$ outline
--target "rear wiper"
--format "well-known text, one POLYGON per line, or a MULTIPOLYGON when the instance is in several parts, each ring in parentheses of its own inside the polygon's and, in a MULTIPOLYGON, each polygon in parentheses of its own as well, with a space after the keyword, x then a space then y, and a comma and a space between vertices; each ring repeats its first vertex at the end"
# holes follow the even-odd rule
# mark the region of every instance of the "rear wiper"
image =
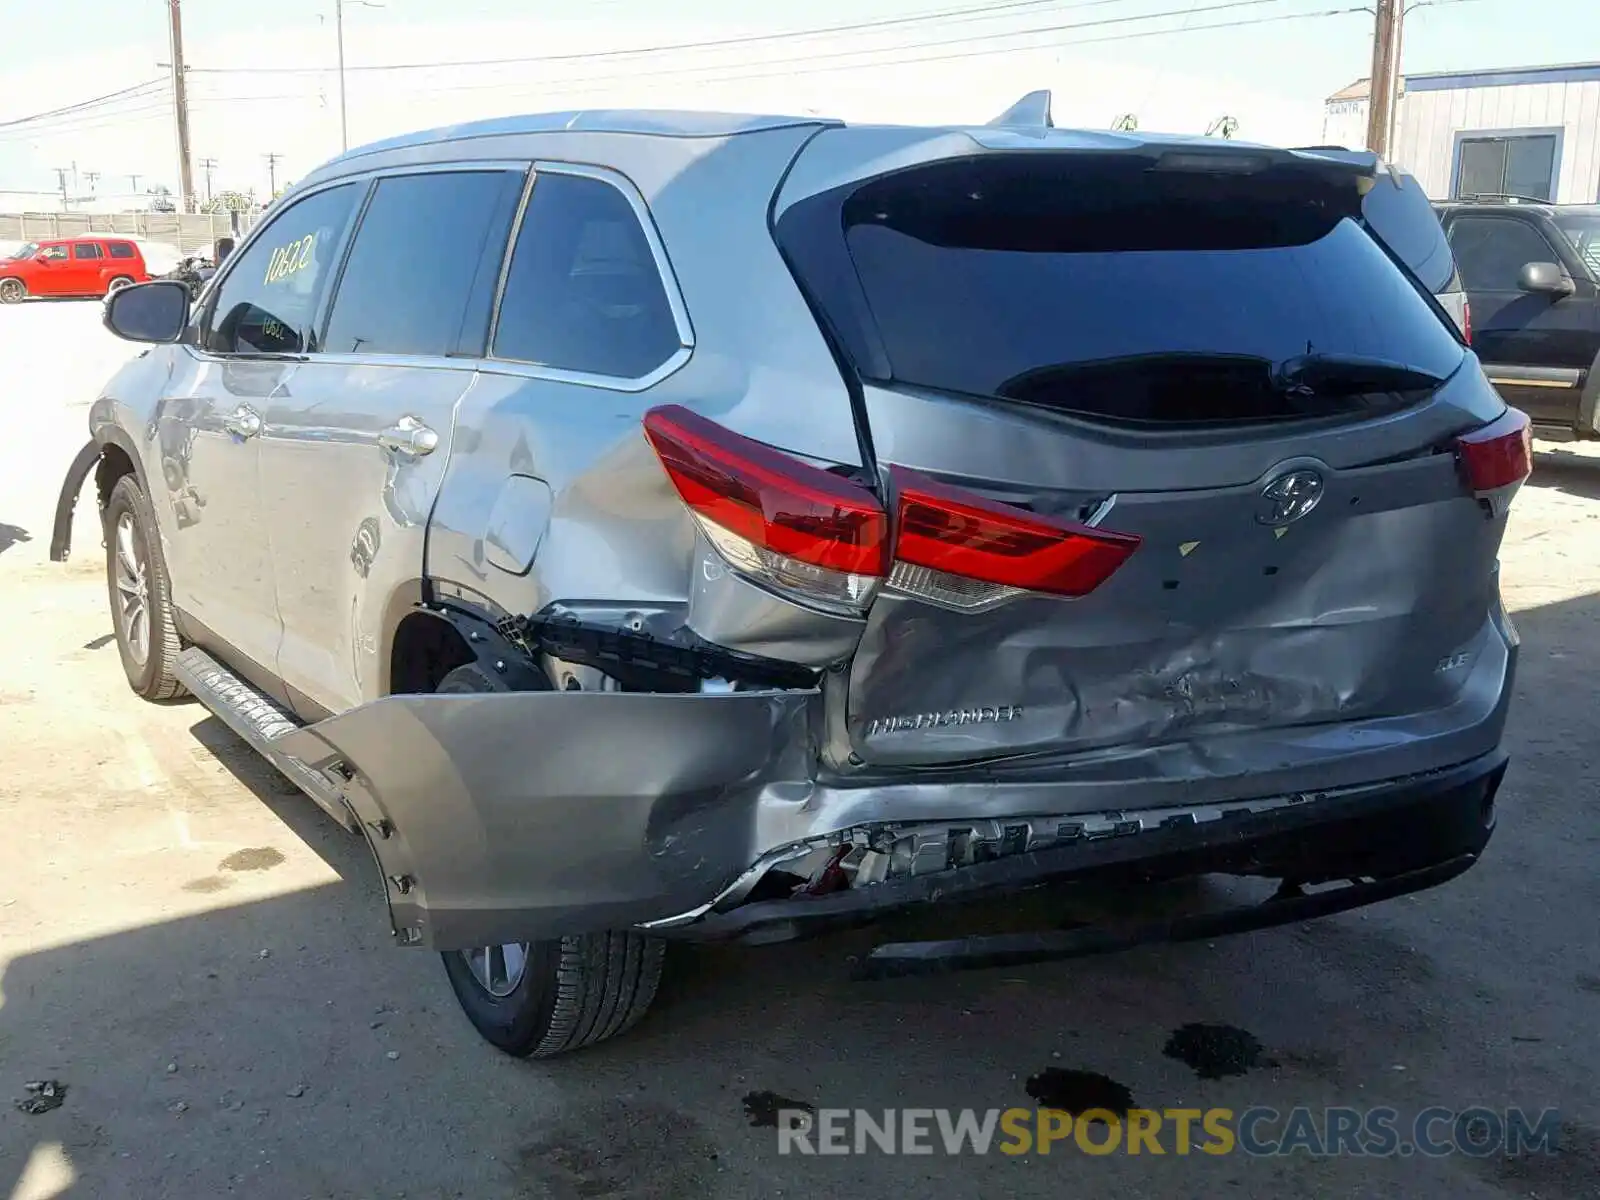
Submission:
POLYGON ((1384 392, 1430 390, 1445 382, 1445 378, 1391 360, 1357 355, 1309 354, 1281 361, 1272 370, 1273 387, 1281 393, 1308 396, 1354 395, 1366 392, 1384 392))

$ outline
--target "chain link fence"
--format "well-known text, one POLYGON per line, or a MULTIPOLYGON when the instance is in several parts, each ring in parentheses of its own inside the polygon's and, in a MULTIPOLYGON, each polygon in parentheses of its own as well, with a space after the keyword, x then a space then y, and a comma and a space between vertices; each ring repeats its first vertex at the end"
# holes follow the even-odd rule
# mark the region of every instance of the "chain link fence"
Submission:
POLYGON ((0 243, 36 241, 92 234, 119 235, 171 245, 183 253, 210 252, 217 238, 227 236, 239 237, 254 223, 258 214, 242 213, 186 214, 180 213, 125 212, 116 213, 0 213, 0 243))

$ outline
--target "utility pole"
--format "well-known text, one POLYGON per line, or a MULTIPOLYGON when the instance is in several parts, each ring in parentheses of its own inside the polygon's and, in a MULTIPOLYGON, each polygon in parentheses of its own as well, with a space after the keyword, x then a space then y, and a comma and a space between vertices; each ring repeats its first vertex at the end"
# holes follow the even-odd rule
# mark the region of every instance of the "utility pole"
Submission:
POLYGON ((218 164, 214 158, 206 157, 201 159, 199 164, 204 172, 205 176, 206 200, 208 204, 213 200, 212 182, 212 171, 218 164))
POLYGON ((275 152, 269 152, 263 156, 266 160, 269 174, 269 200, 276 195, 276 166, 282 155, 275 152))
POLYGON ((95 194, 97 181, 101 176, 101 172, 91 171, 86 171, 84 176, 87 181, 90 194, 95 194))
POLYGON ((173 98, 179 163, 180 209, 185 212, 193 212, 195 206, 185 70, 183 57, 181 17, 181 0, 168 0, 173 98))
POLYGON ((58 178, 58 183, 64 212, 70 210, 70 205, 67 178, 69 168, 55 168, 58 178))
POLYGON ((138 184, 141 176, 137 174, 131 174, 127 177, 130 179, 131 190, 134 195, 138 195, 138 184))
POLYGON ((1367 148, 1385 159, 1390 156, 1399 91, 1400 42, 1404 8, 1402 0, 1376 0, 1373 51, 1368 103, 1367 148))
POLYGON ((348 152, 348 140, 344 48, 342 25, 343 0, 335 0, 336 32, 341 136, 341 152, 348 152))

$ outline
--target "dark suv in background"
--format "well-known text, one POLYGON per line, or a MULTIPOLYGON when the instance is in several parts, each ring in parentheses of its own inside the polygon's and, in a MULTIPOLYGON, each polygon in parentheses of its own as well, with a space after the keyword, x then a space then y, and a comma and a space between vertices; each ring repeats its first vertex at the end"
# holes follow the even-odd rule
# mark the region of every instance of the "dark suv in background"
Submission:
POLYGON ((1491 381, 1509 403, 1528 413, 1541 437, 1592 439, 1600 437, 1600 254, 1600 205, 1564 205, 1500 195, 1436 204, 1470 304, 1472 342, 1491 381))

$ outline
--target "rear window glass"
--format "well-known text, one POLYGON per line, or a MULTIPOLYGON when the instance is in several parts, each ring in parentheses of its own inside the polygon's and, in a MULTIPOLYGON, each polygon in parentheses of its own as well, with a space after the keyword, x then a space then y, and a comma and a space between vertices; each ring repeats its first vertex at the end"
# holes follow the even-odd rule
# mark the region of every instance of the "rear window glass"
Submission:
POLYGON ((1276 170, 1252 176, 1150 171, 1147 161, 1076 156, 954 160, 880 178, 833 202, 853 272, 830 267, 825 222, 801 216, 785 238, 786 213, 778 233, 803 280, 866 376, 980 397, 1001 397, 1114 420, 1172 422, 1283 418, 1371 406, 1369 398, 1290 395, 1280 384, 1282 367, 1310 356, 1349 356, 1395 364, 1435 379, 1447 378, 1459 365, 1464 350, 1414 284, 1354 219, 1360 208, 1351 184, 1302 171, 1276 170))
POLYGON ((130 243, 122 242, 112 242, 107 244, 110 257, 120 259, 130 259, 134 257, 134 248, 130 243))

